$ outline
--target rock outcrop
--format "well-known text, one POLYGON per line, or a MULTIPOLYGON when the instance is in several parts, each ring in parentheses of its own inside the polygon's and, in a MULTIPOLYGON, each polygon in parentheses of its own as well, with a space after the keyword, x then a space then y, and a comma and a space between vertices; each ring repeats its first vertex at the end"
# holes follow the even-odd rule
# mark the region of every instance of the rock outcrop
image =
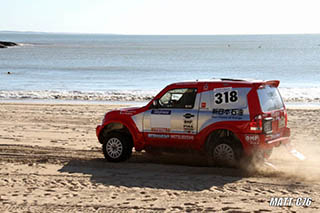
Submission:
POLYGON ((5 48, 9 46, 17 46, 18 44, 13 42, 1 41, 0 42, 0 48, 5 48))

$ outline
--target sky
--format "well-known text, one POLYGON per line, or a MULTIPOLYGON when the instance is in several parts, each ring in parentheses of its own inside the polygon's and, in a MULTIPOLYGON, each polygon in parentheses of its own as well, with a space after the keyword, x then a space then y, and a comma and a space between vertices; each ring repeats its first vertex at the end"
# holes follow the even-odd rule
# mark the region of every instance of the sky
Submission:
POLYGON ((81 33, 125 34, 162 35, 206 35, 229 34, 269 34, 320 33, 319 23, 320 19, 320 0, 314 0, 192 0, 2 0, 0 16, 0 31, 29 31, 52 32, 81 33))

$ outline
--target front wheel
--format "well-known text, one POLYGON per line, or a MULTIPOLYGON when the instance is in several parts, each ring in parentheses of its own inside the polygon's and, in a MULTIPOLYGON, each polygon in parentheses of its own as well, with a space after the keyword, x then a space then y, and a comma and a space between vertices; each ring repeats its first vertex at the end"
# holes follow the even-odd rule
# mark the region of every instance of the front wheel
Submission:
POLYGON ((130 137, 127 137, 129 136, 118 133, 109 133, 104 139, 103 145, 102 147, 103 153, 106 159, 111 162, 119 162, 124 161, 130 158, 132 153, 132 146, 130 142, 130 137))

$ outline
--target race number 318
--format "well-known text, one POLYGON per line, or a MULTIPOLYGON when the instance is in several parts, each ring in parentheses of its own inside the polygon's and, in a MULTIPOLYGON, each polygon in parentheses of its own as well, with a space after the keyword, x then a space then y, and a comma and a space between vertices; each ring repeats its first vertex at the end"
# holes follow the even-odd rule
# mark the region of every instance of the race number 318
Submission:
POLYGON ((238 101, 238 92, 235 90, 231 91, 219 92, 215 93, 214 98, 215 96, 215 103, 218 104, 224 104, 233 103, 238 101))

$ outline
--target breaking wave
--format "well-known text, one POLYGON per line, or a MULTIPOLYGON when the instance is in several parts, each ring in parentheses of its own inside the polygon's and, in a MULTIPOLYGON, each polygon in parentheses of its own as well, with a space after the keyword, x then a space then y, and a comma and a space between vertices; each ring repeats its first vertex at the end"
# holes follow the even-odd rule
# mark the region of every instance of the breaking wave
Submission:
MULTIPOLYGON (((148 101, 152 99, 160 90, 150 90, 146 91, 140 90, 127 90, 93 91, 52 91, 46 90, 40 91, 4 91, 0 91, 0 100, 16 100, 27 99, 50 100, 73 100, 112 101, 148 101)), ((280 92, 285 102, 317 103, 320 103, 320 88, 280 88, 280 92)))
POLYGON ((104 101, 146 101, 152 99, 156 93, 151 92, 139 91, 117 91, 95 92, 69 91, 49 91, 0 91, 0 99, 11 100, 31 99, 46 100, 81 100, 104 101))
POLYGON ((285 102, 303 102, 308 103, 312 102, 319 103, 320 101, 320 88, 314 87, 310 88, 281 88, 279 89, 282 96, 285 102))

